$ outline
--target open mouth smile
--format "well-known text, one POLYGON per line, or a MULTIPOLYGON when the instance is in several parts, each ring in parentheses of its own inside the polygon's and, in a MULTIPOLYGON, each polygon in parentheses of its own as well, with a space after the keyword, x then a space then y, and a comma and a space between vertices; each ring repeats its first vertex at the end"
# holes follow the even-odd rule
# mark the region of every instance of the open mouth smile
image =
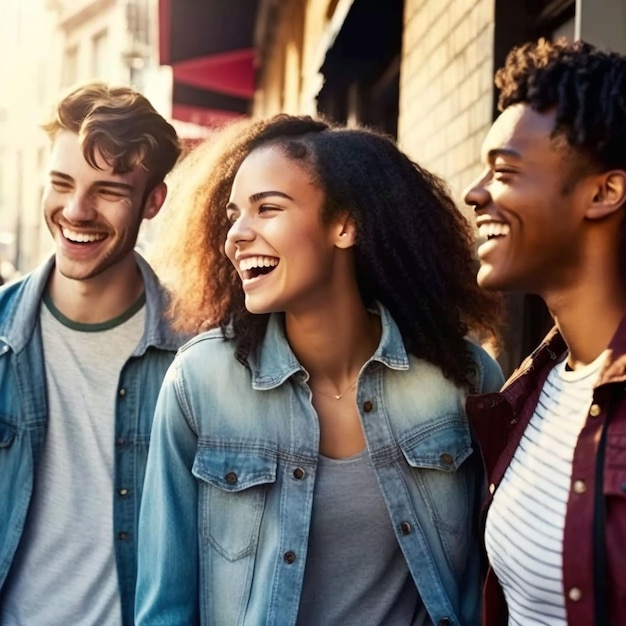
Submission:
POLYGON ((504 237, 508 235, 510 231, 509 225, 501 222, 488 222, 480 225, 478 228, 478 232, 479 236, 487 240, 496 239, 494 238, 504 237))
POLYGON ((245 258, 239 261, 239 269, 243 280, 246 281, 271 273, 279 263, 279 259, 274 257, 257 255, 245 258))
POLYGON ((106 234, 98 233, 86 233, 72 230, 66 227, 62 227, 61 230, 64 237, 66 239, 72 243, 79 244, 86 244, 100 241, 106 238, 106 234))

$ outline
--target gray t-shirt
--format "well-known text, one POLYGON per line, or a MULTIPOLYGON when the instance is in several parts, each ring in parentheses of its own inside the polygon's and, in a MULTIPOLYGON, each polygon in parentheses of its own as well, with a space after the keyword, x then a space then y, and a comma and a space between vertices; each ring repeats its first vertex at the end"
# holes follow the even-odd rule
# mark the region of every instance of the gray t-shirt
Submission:
POLYGON ((297 626, 423 626, 430 623, 396 538, 368 453, 364 451, 346 459, 331 459, 320 455, 317 472, 308 551, 297 626))
POLYGON ((0 609, 0 625, 5 626, 120 626, 121 608, 114 549, 113 512, 115 405, 121 368, 139 342, 144 329, 145 307, 143 297, 125 314, 108 323, 93 325, 77 324, 64 317, 48 299, 40 314, 45 359, 48 405, 48 427, 23 537, 10 572, 0 609))

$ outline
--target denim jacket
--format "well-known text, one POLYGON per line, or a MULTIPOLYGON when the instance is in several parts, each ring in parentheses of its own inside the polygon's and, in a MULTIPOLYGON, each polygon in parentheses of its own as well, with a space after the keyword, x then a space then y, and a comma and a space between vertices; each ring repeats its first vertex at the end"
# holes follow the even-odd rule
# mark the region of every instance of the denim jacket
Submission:
MULTIPOLYGON (((281 316, 273 314, 260 349, 243 365, 233 357, 233 343, 219 329, 200 335, 182 348, 166 376, 157 406, 140 519, 139 560, 136 620, 140 626, 177 624, 223 626, 288 626, 296 623, 306 559, 319 445, 319 429, 304 368, 300 365, 285 339, 281 316)), ((357 402, 369 452, 398 541, 423 602, 434 623, 441 626, 473 626, 479 623, 480 588, 478 518, 483 482, 480 456, 475 453, 464 409, 467 390, 450 382, 436 366, 407 354, 398 329, 388 312, 381 307, 382 335, 378 349, 361 370, 357 388, 357 402)), ((470 343, 477 389, 496 390, 503 384, 499 366, 478 347, 470 343)))
MULTIPOLYGON (((19 281, 3 287, 0 292, 0 596, 21 538, 31 498, 35 473, 42 452, 47 424, 47 404, 46 383, 39 314, 43 293, 54 264, 53 258, 19 281)), ((149 265, 137 253, 136 260, 144 280, 146 299, 146 323, 144 335, 120 373, 115 428, 114 525, 116 557, 121 597, 123 624, 133 624, 134 594, 136 575, 136 531, 151 425, 158 392, 165 373, 182 341, 171 330, 162 317, 166 297, 149 265)))

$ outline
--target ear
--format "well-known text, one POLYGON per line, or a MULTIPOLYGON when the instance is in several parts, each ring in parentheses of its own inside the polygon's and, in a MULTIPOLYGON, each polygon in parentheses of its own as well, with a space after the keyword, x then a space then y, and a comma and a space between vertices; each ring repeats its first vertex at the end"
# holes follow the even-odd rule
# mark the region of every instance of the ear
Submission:
POLYGON ((622 208, 626 201, 626 171, 620 170, 613 170, 604 173, 596 178, 594 193, 592 200, 585 212, 585 218, 593 220, 599 220, 611 215, 622 208))
POLYGON ((148 220, 153 218, 157 215, 165 200, 167 195, 167 187, 165 183, 161 182, 154 187, 148 195, 144 203, 143 212, 143 218, 148 220))
POLYGON ((341 249, 347 249, 355 245, 356 239, 356 226, 352 217, 346 214, 337 224, 334 229, 334 240, 335 246, 341 249))

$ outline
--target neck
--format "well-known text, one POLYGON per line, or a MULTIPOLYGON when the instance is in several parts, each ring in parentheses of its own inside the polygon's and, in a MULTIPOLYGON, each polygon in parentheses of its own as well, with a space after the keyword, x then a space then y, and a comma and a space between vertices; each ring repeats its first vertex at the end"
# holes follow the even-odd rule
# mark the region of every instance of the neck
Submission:
POLYGON ((121 315, 133 305, 141 294, 144 287, 142 277, 133 256, 123 263, 123 267, 116 267, 114 272, 109 270, 95 277, 84 280, 75 280, 62 275, 55 266, 48 284, 49 294, 56 308, 66 317, 78 323, 92 324, 105 322, 121 315))
POLYGON ((374 353, 380 340, 381 329, 379 316, 367 312, 358 294, 351 302, 342 301, 331 305, 314 314, 297 317, 286 315, 285 321, 287 338, 295 355, 309 373, 312 386, 342 395, 347 391, 356 380, 363 365, 374 353))
POLYGON ((544 298, 557 326, 569 348, 568 364, 574 369, 591 363, 607 348, 626 310, 626 294, 621 284, 596 281, 596 284, 588 284, 580 285, 568 292, 548 295, 544 298))

